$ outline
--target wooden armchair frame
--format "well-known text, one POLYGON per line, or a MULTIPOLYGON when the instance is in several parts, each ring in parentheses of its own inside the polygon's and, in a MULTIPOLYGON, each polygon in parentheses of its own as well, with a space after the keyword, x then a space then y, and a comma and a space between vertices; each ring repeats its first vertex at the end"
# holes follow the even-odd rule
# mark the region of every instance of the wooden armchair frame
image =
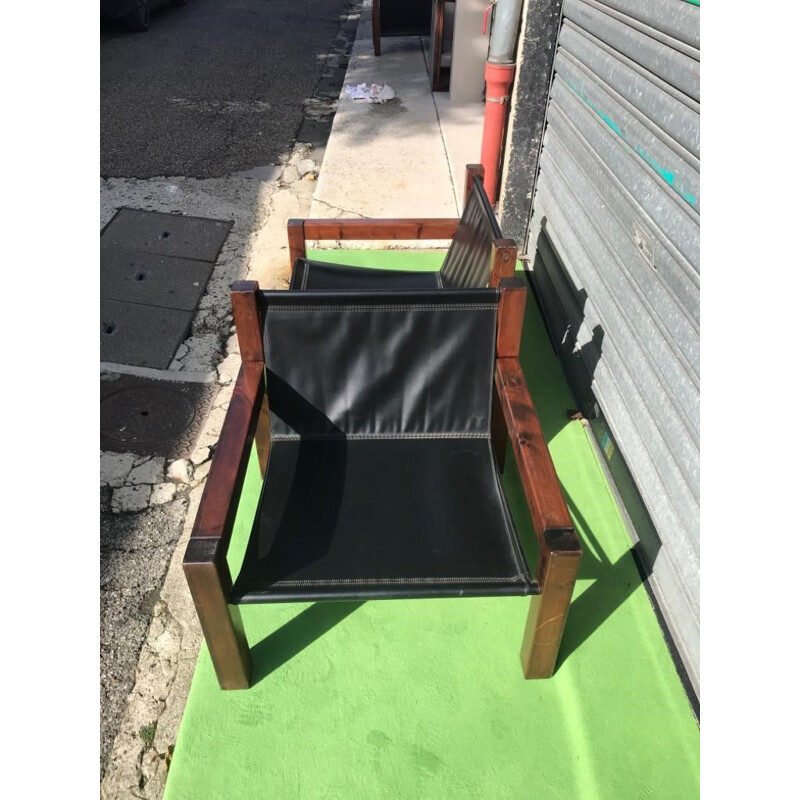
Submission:
MULTIPOLYGON (((248 689, 251 659, 238 608, 228 603, 232 583, 226 557, 251 446, 255 440, 262 480, 265 476, 270 446, 269 408, 265 388, 265 363, 256 282, 242 281, 233 284, 231 297, 242 363, 184 559, 184 570, 217 675, 222 689, 248 689)), ((533 596, 523 636, 521 659, 525 678, 547 678, 552 676, 582 553, 518 358, 527 290, 522 278, 502 279, 498 315, 492 427, 493 448, 501 469, 509 437, 540 546, 540 553, 533 596)))
MULTIPOLYGON (((458 218, 316 219, 295 219, 288 219, 287 227, 290 267, 293 272, 297 258, 307 258, 307 241, 334 240, 366 241, 371 240, 452 240, 462 220, 458 218)), ((497 287, 501 279, 513 277, 517 258, 517 246, 513 239, 495 238, 492 245, 489 286, 497 287)), ((465 209, 476 176, 483 179, 485 170, 481 164, 471 164, 466 167, 464 202, 465 209)))

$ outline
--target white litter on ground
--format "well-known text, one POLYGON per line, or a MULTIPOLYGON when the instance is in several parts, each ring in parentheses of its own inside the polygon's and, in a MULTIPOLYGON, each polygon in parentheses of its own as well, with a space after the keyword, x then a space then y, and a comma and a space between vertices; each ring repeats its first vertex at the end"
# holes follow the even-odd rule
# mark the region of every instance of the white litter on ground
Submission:
POLYGON ((372 103, 383 103, 395 98, 395 92, 389 85, 384 83, 367 85, 366 83, 361 83, 357 85, 345 85, 344 90, 349 99, 354 100, 367 100, 372 103))

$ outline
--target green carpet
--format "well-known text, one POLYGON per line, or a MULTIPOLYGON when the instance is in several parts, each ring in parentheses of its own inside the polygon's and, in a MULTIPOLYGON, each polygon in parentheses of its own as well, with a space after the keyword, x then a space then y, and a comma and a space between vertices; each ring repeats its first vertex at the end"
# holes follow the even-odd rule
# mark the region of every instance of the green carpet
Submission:
MULTIPOLYGON (((522 364, 585 552, 555 677, 542 682, 522 679, 519 652, 528 598, 459 599, 250 606, 241 607, 254 663, 254 687, 244 692, 220 692, 205 645, 201 651, 166 784, 165 800, 241 800, 269 798, 308 800, 440 800, 542 798, 651 798, 685 800, 699 796, 699 732, 629 550, 630 543, 608 485, 581 422, 570 422, 565 412, 574 405, 534 301, 529 297, 524 331, 522 364)), ((435 269, 443 255, 355 251, 330 251, 313 255, 333 261, 398 268, 400 260, 419 269, 435 269)), ((229 557, 234 574, 240 564, 258 496, 257 464, 252 458, 229 557)), ((514 516, 526 540, 533 539, 516 470, 507 467, 505 485, 514 516)))

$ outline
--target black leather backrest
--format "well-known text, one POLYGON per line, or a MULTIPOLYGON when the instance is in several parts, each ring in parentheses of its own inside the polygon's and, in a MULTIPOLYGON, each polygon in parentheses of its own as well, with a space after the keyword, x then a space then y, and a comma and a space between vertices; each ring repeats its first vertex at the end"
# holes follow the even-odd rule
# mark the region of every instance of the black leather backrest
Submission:
POLYGON ((380 14, 381 36, 430 35, 432 8, 432 0, 380 0, 380 14))
POLYGON ((491 392, 494 363, 498 291, 494 289, 474 290, 443 290, 346 293, 319 292, 263 291, 259 293, 264 329, 268 397, 272 414, 273 436, 373 436, 488 435, 489 429, 491 392))
POLYGON ((487 286, 491 270, 491 252, 493 240, 503 238, 499 225, 485 191, 480 177, 476 175, 463 213, 452 242, 441 268, 442 284, 447 287, 456 288, 479 288, 487 286))

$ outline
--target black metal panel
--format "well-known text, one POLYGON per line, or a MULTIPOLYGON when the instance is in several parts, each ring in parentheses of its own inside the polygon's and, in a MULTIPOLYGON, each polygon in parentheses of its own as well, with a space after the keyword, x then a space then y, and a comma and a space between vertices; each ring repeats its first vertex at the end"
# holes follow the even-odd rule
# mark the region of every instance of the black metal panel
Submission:
POLYGON ((101 298, 161 307, 195 311, 214 268, 214 263, 114 248, 101 248, 100 292, 101 298))
POLYGON ((233 222, 122 208, 117 213, 101 234, 101 251, 106 248, 118 248, 211 262, 215 262, 230 230, 233 222))
POLYGON ((102 361, 161 369, 166 369, 189 329, 193 314, 188 311, 101 299, 100 357, 102 361))
POLYGON ((213 271, 214 265, 233 222, 123 208, 119 210, 101 233, 101 361, 162 369, 167 369, 178 347, 188 332, 192 317, 213 271))

